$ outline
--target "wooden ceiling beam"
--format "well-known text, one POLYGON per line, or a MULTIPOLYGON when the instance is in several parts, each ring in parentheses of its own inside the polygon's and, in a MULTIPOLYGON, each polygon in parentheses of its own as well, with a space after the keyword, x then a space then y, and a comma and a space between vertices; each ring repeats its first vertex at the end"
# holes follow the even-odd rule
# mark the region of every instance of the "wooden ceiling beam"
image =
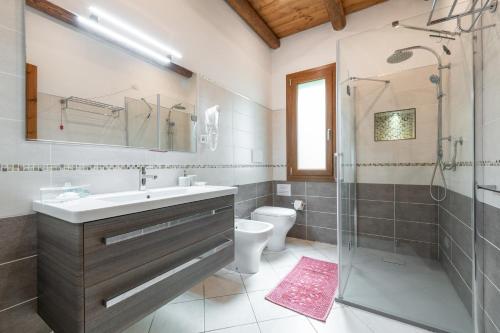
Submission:
POLYGON ((328 12, 329 18, 334 30, 338 31, 343 29, 346 25, 346 17, 344 11, 342 0, 324 0, 325 6, 328 12))
POLYGON ((226 2, 264 41, 270 48, 275 49, 280 48, 280 40, 249 2, 248 0, 226 0, 226 2))

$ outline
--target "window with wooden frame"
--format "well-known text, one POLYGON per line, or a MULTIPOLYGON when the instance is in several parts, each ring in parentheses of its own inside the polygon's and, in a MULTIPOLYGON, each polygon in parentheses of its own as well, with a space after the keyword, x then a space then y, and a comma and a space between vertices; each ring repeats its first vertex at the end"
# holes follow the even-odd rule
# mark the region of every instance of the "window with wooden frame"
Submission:
POLYGON ((336 63, 323 66, 287 75, 286 80, 287 161, 287 180, 334 181, 334 172, 333 157, 335 152, 336 142, 334 133, 335 125, 335 91, 336 63))

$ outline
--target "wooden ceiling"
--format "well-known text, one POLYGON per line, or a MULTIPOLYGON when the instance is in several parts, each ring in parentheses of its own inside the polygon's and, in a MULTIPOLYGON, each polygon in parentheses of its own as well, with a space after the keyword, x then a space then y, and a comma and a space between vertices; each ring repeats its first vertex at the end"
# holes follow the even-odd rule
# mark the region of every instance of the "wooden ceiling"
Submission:
POLYGON ((257 33, 258 33, 271 48, 275 48, 279 47, 279 39, 311 28, 331 21, 334 30, 340 30, 344 28, 346 24, 346 15, 375 5, 383 2, 387 0, 225 0, 257 33))

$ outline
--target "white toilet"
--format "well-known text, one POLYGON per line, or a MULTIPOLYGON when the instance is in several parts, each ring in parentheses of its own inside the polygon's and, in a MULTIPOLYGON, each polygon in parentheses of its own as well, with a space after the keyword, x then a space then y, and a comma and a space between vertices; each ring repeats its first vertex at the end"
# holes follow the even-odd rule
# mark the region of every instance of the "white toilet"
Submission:
POLYGON ((274 228, 272 224, 264 222, 242 219, 235 219, 235 256, 234 269, 241 273, 248 273, 250 274, 257 273, 259 270, 261 256, 263 251, 271 237, 274 228))
POLYGON ((264 206, 263 207, 257 208, 251 215, 252 220, 266 222, 271 224, 275 227, 273 233, 267 247, 270 251, 283 251, 285 248, 285 240, 288 232, 294 224, 296 219, 296 211, 292 209, 278 207, 264 206))

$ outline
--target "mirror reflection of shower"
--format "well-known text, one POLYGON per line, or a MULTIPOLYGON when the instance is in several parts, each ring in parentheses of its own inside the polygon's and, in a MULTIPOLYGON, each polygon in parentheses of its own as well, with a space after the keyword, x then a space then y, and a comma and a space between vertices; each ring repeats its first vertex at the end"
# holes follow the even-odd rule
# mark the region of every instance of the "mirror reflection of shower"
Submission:
MULTIPOLYGON (((452 165, 443 161, 443 141, 451 141, 451 136, 444 137, 442 132, 443 124, 442 116, 443 108, 443 98, 444 96, 442 82, 442 69, 450 69, 450 64, 443 66, 441 58, 436 51, 428 47, 417 45, 395 50, 387 59, 387 63, 392 64, 398 64, 411 58, 415 52, 412 51, 419 51, 421 50, 432 53, 436 59, 437 63, 438 74, 430 75, 429 81, 436 86, 436 96, 438 103, 437 143, 436 159, 429 187, 430 194, 433 199, 438 202, 442 201, 446 198, 448 189, 444 175, 444 170, 454 170, 456 167, 456 155, 453 159, 452 165), (444 190, 443 195, 434 195, 432 188, 436 179, 436 174, 438 171, 442 181, 444 190)), ((447 47, 443 45, 443 50, 448 56, 452 53, 447 47)))
POLYGON ((150 119, 151 115, 153 111, 153 109, 151 105, 147 102, 145 98, 141 98, 141 100, 147 107, 149 111, 146 117, 146 119, 150 119))
POLYGON ((174 149, 174 143, 175 125, 175 121, 172 120, 172 111, 177 110, 186 110, 186 107, 181 104, 183 103, 178 103, 168 108, 168 115, 166 120, 167 124, 167 150, 171 150, 170 151, 174 149))

